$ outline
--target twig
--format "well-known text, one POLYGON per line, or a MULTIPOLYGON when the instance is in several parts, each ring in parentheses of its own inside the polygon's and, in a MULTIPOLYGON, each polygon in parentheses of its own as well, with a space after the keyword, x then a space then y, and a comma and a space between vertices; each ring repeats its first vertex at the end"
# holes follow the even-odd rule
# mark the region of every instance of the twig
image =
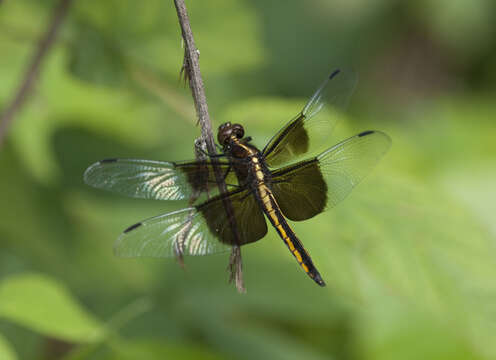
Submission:
MULTIPOLYGON (((198 117, 198 121, 201 128, 202 137, 205 142, 208 152, 211 156, 216 154, 215 140, 213 135, 211 121, 209 116, 204 87, 199 65, 199 53, 196 47, 184 0, 174 0, 185 46, 185 57, 183 67, 190 85, 198 117)), ((239 245, 233 245, 229 266, 230 273, 230 281, 234 280, 236 287, 239 292, 245 292, 243 280, 241 251, 239 245)), ((224 198, 223 203, 229 219, 232 232, 235 238, 239 238, 237 227, 234 219, 232 205, 228 198, 224 198)), ((221 171, 214 163, 214 171, 221 195, 227 192, 227 188, 221 171)))
POLYGON ((46 31, 39 41, 35 51, 21 83, 13 99, 0 116, 0 147, 5 138, 8 129, 13 119, 16 112, 20 110, 23 105, 39 74, 42 62, 55 40, 61 24, 66 15, 71 4, 72 0, 60 0, 59 4, 53 9, 51 20, 46 31))

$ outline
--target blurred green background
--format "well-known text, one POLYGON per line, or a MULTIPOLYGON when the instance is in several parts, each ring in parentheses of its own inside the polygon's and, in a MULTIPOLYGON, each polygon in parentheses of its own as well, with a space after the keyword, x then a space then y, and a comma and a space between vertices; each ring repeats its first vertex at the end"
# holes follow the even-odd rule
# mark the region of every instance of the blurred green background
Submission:
MULTIPOLYGON (((265 239, 242 249, 247 294, 240 296, 227 280, 228 255, 186 259, 186 272, 174 260, 122 259, 112 256, 112 243, 124 228, 142 219, 182 207, 186 204, 128 199, 87 187, 81 179, 85 168, 97 160, 114 156, 176 161, 193 158, 193 140, 199 135, 189 90, 178 79, 183 53, 173 1, 83 0, 75 1, 45 62, 38 82, 28 102, 16 116, 0 152, 0 359, 7 359, 495 359, 496 320, 496 140, 496 3, 492 0, 318 0, 304 1, 244 0, 187 1, 192 26, 201 55, 201 66, 214 127, 227 120, 241 122, 259 146, 293 116, 333 67, 354 68, 360 78, 345 121, 341 121, 329 145, 365 129, 381 129, 392 137, 394 146, 368 178, 338 207, 309 221, 293 224, 328 285, 321 289, 306 277, 272 229, 265 239)), ((40 36, 44 32, 56 1, 10 0, 0 2, 0 112, 11 100, 40 36)))

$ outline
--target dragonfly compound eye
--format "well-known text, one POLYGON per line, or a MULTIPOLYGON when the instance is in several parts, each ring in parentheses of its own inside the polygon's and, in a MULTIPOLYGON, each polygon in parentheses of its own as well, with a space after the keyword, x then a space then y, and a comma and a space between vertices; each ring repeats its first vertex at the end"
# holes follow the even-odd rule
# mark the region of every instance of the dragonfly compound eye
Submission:
POLYGON ((218 140, 219 144, 224 145, 225 145, 227 141, 231 136, 233 129, 232 125, 229 121, 225 123, 220 125, 218 131, 218 140))
POLYGON ((243 138, 244 134, 244 129, 242 125, 238 124, 233 124, 232 127, 233 134, 239 139, 243 138))

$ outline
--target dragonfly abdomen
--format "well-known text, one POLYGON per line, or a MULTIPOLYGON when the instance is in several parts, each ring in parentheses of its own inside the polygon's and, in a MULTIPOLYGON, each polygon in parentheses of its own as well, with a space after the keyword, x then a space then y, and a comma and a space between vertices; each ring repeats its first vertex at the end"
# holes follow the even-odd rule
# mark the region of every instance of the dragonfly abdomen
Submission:
POLYGON ((325 286, 325 283, 312 261, 309 255, 296 235, 285 219, 271 191, 266 185, 262 183, 258 187, 257 191, 259 200, 261 203, 265 214, 299 264, 308 275, 311 278, 320 286, 325 286))

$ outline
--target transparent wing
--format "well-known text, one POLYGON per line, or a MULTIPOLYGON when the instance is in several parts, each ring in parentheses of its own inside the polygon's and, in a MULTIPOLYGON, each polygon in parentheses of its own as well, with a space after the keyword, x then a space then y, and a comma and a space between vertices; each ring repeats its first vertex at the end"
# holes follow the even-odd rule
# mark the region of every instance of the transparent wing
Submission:
POLYGON ((170 257, 184 255, 205 255, 223 252, 228 250, 230 247, 222 243, 208 231, 205 220, 195 208, 191 207, 145 220, 126 229, 117 240, 114 247, 114 251, 116 255, 124 257, 170 257))
MULTIPOLYGON (((84 173, 84 181, 91 186, 138 198, 164 200, 177 200, 188 199, 216 187, 216 183, 212 165, 212 161, 194 161, 177 163, 145 160, 121 159, 106 159, 98 162, 90 166, 84 173)), ((218 161, 217 163, 226 178, 226 182, 235 181, 236 177, 228 163, 218 161)))
POLYGON ((388 150, 391 144, 391 138, 383 132, 375 131, 366 131, 341 142, 312 159, 301 162, 274 172, 272 189, 283 214, 291 220, 298 221, 310 218, 336 205, 344 199, 352 190, 371 170, 388 150))
POLYGON ((322 151, 335 125, 340 117, 340 113, 345 109, 356 84, 357 79, 355 73, 339 70, 335 70, 317 90, 299 114, 285 125, 269 142, 264 148, 263 153, 269 167, 276 167, 300 160, 303 155, 314 155, 322 151))
POLYGON ((114 248, 116 255, 126 257, 167 257, 187 255, 204 255, 222 252, 229 250, 232 244, 237 243, 241 245, 256 241, 263 237, 267 231, 267 225, 258 204, 253 195, 246 190, 238 190, 221 196, 217 196, 198 206, 184 209, 145 220, 130 227, 118 238, 114 248), (224 198, 230 199, 232 219, 234 219, 239 237, 233 236, 230 219, 224 207, 224 198))

